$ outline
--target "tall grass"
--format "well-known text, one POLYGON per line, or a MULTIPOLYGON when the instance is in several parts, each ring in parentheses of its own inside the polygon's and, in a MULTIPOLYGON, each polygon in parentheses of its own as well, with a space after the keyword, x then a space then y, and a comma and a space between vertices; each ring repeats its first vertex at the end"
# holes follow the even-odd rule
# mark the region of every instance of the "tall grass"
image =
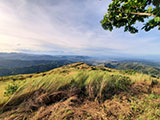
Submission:
POLYGON ((139 80, 144 77, 144 79, 149 79, 149 76, 141 75, 143 76, 135 76, 140 74, 132 75, 125 75, 121 74, 118 72, 111 72, 96 70, 92 71, 86 70, 78 70, 71 74, 62 74, 54 72, 51 74, 47 74, 44 76, 40 76, 31 78, 27 80, 25 81, 27 82, 21 83, 21 84, 17 91, 14 93, 8 102, 12 101, 26 94, 32 93, 32 92, 37 90, 42 89, 49 93, 52 93, 65 88, 65 90, 72 88, 78 88, 82 90, 83 90, 84 94, 90 98, 93 99, 97 98, 104 99, 108 97, 110 97, 118 92, 122 91, 126 91, 131 84, 136 81, 139 80))

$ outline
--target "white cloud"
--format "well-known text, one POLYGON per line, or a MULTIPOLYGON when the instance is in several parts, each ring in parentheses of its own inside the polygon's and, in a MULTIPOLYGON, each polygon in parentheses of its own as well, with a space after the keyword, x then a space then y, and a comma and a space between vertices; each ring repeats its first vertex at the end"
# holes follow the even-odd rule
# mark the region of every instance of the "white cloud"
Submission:
MULTIPOLYGON (((104 55, 108 52, 136 53, 140 50, 145 52, 146 47, 142 47, 136 42, 138 42, 147 46, 153 46, 153 43, 148 42, 153 38, 148 36, 146 40, 140 38, 142 37, 138 35, 129 35, 131 34, 121 32, 121 30, 112 32, 105 31, 101 28, 100 21, 107 10, 107 6, 110 1, 102 0, 53 0, 55 1, 49 0, 1 0, 0 3, 0 51, 10 51, 8 52, 15 51, 19 52, 28 51, 32 52, 48 53, 69 54, 99 54, 99 53, 104 55), (141 48, 134 50, 136 46, 141 48)), ((156 37, 154 40, 158 38, 156 37)))

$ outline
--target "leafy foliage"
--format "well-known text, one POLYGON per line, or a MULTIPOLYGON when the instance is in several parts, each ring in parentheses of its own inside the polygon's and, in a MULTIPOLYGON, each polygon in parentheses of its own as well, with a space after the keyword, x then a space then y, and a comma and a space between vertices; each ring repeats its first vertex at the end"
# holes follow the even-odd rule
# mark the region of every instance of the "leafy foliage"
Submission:
POLYGON ((18 88, 18 85, 14 83, 9 85, 8 85, 5 90, 4 95, 7 96, 14 94, 18 88))
POLYGON ((160 0, 112 0, 112 2, 109 6, 108 11, 101 22, 102 26, 105 30, 110 30, 111 32, 114 28, 119 28, 124 27, 124 32, 128 31, 131 33, 136 33, 139 31, 137 27, 135 26, 137 22, 145 22, 141 29, 146 30, 144 31, 149 31, 154 28, 158 26, 159 31, 160 29, 160 0), (146 20, 144 19, 148 18, 150 19, 146 20), (151 17, 153 18, 150 18, 151 17))

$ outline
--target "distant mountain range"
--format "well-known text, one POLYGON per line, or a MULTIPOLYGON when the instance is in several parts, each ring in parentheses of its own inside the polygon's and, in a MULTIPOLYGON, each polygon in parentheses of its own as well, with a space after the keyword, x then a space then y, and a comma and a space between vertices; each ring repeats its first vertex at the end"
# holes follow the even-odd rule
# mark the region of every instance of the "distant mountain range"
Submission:
POLYGON ((82 56, 74 55, 76 56, 72 55, 65 55, 67 56, 63 55, 54 55, 56 56, 50 55, 42 55, 32 54, 18 53, 0 53, 0 59, 16 60, 60 60, 69 59, 76 60, 83 59, 81 60, 88 59, 90 58, 87 56, 82 56))
POLYGON ((0 53, 0 76, 6 76, 11 75, 24 74, 33 73, 42 72, 56 68, 64 65, 76 62, 87 62, 87 63, 93 59, 87 56, 70 56, 72 55, 64 56, 58 55, 54 56, 48 55, 39 55, 33 54, 15 53, 0 53))
MULTIPOLYGON (((40 55, 34 54, 16 53, 0 53, 0 76, 6 76, 11 75, 24 74, 42 72, 47 71, 61 66, 77 62, 83 62, 87 63, 91 65, 96 65, 105 64, 106 67, 110 67, 108 63, 112 63, 112 68, 114 65, 114 68, 118 69, 120 68, 125 70, 126 69, 132 69, 132 68, 137 70, 137 66, 144 66, 148 68, 149 67, 154 68, 151 70, 157 71, 153 73, 155 73, 159 72, 160 64, 160 62, 156 62, 160 59, 154 60, 149 60, 145 59, 129 57, 107 56, 92 57, 90 56, 70 55, 40 55), (126 67, 126 64, 130 66, 132 66, 134 65, 134 67, 126 67), (136 65, 134 64, 132 64, 136 62, 137 63, 136 65)), ((142 68, 141 71, 143 71, 142 68)))

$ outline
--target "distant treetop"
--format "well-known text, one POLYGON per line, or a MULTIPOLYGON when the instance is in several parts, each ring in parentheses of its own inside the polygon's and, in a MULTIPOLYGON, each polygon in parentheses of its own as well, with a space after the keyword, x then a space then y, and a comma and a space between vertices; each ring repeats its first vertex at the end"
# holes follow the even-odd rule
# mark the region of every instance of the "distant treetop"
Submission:
POLYGON ((105 14, 103 19, 101 22, 102 27, 106 30, 110 30, 111 31, 115 28, 119 28, 124 27, 124 32, 128 31, 131 33, 137 33, 139 30, 137 26, 136 25, 137 22, 142 22, 143 24, 141 30, 148 31, 149 31, 157 26, 159 31, 160 29, 160 0, 112 0, 112 3, 110 3, 107 13, 105 14), (147 18, 149 19, 146 19, 147 18))

